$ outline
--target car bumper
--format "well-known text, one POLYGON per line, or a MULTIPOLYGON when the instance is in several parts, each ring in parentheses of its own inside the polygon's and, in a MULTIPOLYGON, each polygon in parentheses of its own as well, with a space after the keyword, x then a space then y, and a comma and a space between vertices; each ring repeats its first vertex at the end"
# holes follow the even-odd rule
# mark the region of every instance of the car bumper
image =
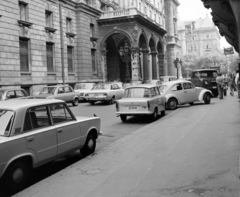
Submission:
POLYGON ((121 112, 116 112, 117 115, 127 115, 131 116, 138 115, 150 115, 154 113, 151 111, 135 111, 137 112, 133 111, 123 111, 121 112))

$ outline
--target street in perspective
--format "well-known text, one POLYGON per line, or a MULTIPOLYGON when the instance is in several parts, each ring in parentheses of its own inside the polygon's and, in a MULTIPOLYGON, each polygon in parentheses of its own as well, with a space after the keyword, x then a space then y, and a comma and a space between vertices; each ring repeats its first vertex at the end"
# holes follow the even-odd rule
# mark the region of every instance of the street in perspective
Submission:
POLYGON ((239 50, 240 44, 239 17, 240 3, 233 0, 218 1, 214 0, 58 0, 0 0, 0 197, 100 197, 194 197, 198 196, 213 197, 240 197, 240 65, 239 50))

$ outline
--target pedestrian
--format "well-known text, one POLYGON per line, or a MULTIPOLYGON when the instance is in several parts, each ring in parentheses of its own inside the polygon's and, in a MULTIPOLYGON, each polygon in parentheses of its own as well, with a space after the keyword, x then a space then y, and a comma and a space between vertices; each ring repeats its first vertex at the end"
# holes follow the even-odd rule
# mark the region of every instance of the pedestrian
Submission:
POLYGON ((235 78, 235 73, 232 73, 233 79, 234 91, 237 91, 236 87, 235 78))
POLYGON ((231 74, 229 74, 229 78, 228 85, 230 89, 230 95, 233 96, 234 96, 234 82, 233 75, 231 74))
POLYGON ((227 96, 228 84, 229 79, 227 75, 223 75, 222 78, 223 76, 223 95, 226 96, 227 96))
POLYGON ((237 90, 238 97, 240 98, 240 91, 239 93, 240 89, 240 83, 239 74, 239 70, 236 70, 235 82, 237 90))
POLYGON ((221 73, 219 73, 217 78, 216 79, 217 86, 218 88, 219 98, 222 99, 223 99, 223 92, 224 78, 223 78, 221 73))

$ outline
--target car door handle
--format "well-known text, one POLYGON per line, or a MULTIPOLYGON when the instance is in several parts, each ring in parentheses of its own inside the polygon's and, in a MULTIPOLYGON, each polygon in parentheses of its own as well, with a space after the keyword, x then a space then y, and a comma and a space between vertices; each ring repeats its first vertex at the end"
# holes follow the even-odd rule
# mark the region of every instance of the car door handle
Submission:
POLYGON ((27 141, 30 142, 34 141, 34 137, 31 137, 27 138, 27 141))
POLYGON ((58 134, 59 133, 62 133, 63 130, 61 129, 57 129, 58 134))

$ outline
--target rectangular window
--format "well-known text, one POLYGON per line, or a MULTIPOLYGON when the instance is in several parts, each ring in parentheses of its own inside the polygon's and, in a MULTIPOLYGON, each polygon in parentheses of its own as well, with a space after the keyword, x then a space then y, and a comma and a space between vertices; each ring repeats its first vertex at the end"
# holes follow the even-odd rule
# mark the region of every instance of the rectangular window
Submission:
POLYGON ((47 64, 47 71, 49 72, 53 72, 54 70, 53 62, 54 58, 54 44, 50 43, 46 43, 46 48, 47 64))
POLYGON ((58 103, 60 104, 54 104, 50 106, 51 112, 52 117, 54 124, 64 123, 68 121, 73 121, 74 119, 70 113, 69 112, 65 105, 61 103, 62 104, 58 103))
POLYGON ((66 20, 66 22, 67 32, 71 33, 72 31, 72 19, 67 17, 66 20))
POLYGON ((96 68, 96 50, 95 49, 91 49, 91 53, 92 65, 92 71, 95 73, 97 71, 96 68))
POLYGON ((23 71, 29 71, 29 40, 21 38, 20 37, 19 43, 20 41, 20 70, 23 71))
POLYGON ((50 11, 46 10, 45 12, 46 26, 47 27, 53 27, 53 13, 50 11))
POLYGON ((68 65, 68 72, 73 72, 73 47, 69 46, 67 48, 68 65))
POLYGON ((23 2, 19 2, 19 6, 20 16, 20 20, 24 21, 28 21, 28 4, 23 2))
POLYGON ((90 24, 90 33, 91 37, 95 37, 95 31, 94 24, 90 24))

